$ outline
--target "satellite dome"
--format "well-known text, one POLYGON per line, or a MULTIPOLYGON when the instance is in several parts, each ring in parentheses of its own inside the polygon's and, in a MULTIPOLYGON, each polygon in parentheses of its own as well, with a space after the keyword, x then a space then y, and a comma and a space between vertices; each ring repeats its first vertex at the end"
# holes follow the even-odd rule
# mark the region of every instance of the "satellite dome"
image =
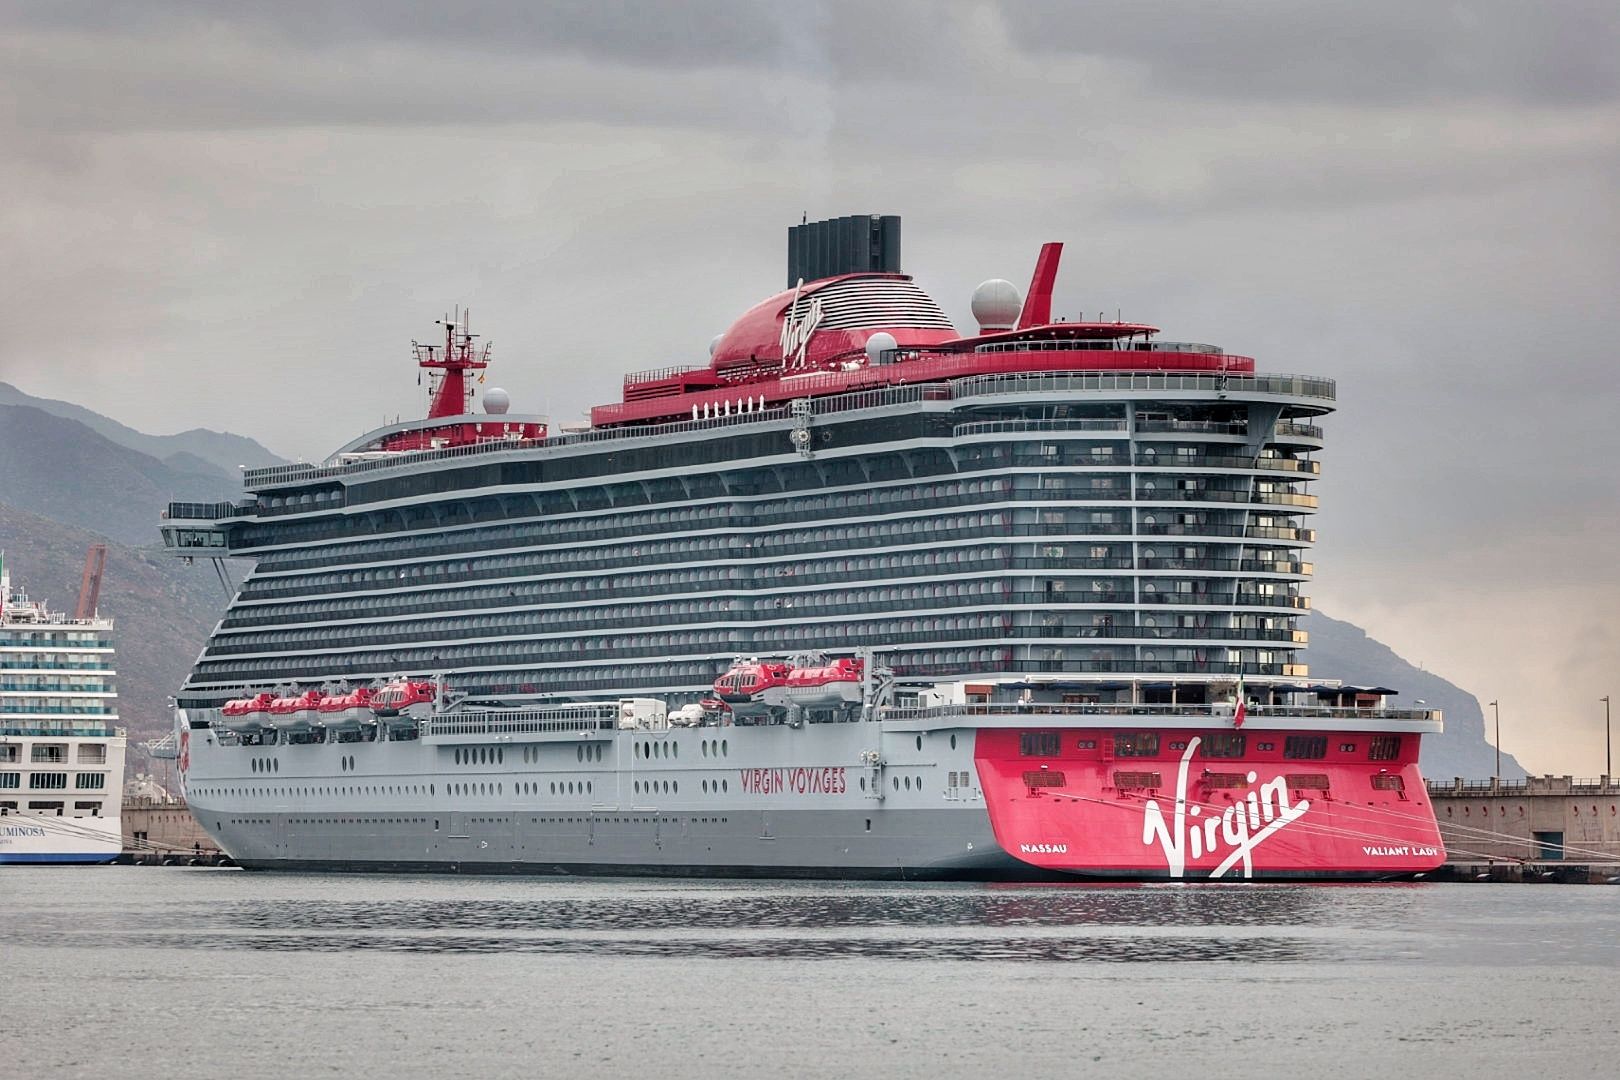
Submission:
POLYGON ((506 414, 510 406, 510 398, 507 392, 503 389, 496 387, 488 389, 483 395, 483 406, 486 413, 492 415, 499 415, 506 414))
POLYGON ((991 279, 982 283, 974 290, 971 301, 971 310, 982 332, 1013 329, 1023 306, 1023 300, 1016 286, 1003 279, 991 279))
POLYGON ((725 335, 722 333, 714 336, 709 344, 708 351, 711 358, 713 357, 720 343, 725 335))
POLYGON ((896 339, 892 334, 880 331, 871 335, 866 341, 865 348, 868 364, 874 366, 887 362, 882 355, 885 351, 896 349, 898 345, 896 339))

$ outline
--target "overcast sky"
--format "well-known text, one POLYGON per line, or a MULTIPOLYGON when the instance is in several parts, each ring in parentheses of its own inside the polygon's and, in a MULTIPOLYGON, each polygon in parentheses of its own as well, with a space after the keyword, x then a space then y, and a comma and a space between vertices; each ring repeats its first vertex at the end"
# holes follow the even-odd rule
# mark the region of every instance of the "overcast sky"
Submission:
POLYGON ((708 339, 783 281, 786 226, 801 215, 903 214, 905 266, 966 330, 972 286, 993 275, 1025 284, 1042 240, 1067 243, 1056 312, 1110 312, 1257 358, 1261 370, 1334 376, 1342 399, 1325 456, 1316 602, 1482 697, 1502 700, 1504 744, 1532 770, 1597 775, 1603 763, 1601 694, 1620 693, 1620 408, 1615 300, 1620 282, 1620 8, 1605 2, 1304 2, 869 3, 459 3, 429 14, 403 3, 95 4, 0 3, 0 222, 8 328, 0 338, 0 377, 35 395, 67 398, 153 433, 203 426, 249 434, 283 455, 317 459, 385 417, 423 411, 407 345, 454 304, 471 305, 516 410, 567 420, 617 396, 624 371, 703 360, 708 339))

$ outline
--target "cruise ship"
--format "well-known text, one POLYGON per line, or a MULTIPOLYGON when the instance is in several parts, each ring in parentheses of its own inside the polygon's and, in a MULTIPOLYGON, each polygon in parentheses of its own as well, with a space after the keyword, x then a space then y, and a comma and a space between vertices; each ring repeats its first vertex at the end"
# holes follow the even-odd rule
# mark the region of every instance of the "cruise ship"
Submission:
MULTIPOLYGON (((83 595, 75 617, 51 611, 44 602, 31 600, 23 588, 13 588, 10 567, 0 552, 0 864, 109 863, 121 852, 120 804, 125 756, 125 731, 118 724, 111 620, 98 617, 83 595)), ((97 587, 105 555, 105 548, 91 550, 97 587)))
POLYGON ((427 417, 365 433, 320 463, 247 470, 243 498, 225 504, 171 504, 161 525, 166 547, 181 557, 252 561, 175 701, 185 793, 205 830, 243 867, 523 872, 977 878, 1393 878, 1432 871, 1445 857, 1417 764, 1420 738, 1442 729, 1438 712, 1394 707, 1390 689, 1314 678, 1300 661, 1324 418, 1334 410, 1334 383, 1322 377, 1259 373, 1253 360, 1212 345, 1165 341, 1152 325, 1052 313, 1061 244, 1041 248, 1027 292, 996 278, 975 289, 968 335, 900 267, 900 219, 863 214, 789 228, 787 288, 754 306, 711 342, 704 362, 627 375, 621 397, 573 431, 510 410, 505 392, 474 393, 492 358, 459 317, 413 355, 429 379, 427 417))

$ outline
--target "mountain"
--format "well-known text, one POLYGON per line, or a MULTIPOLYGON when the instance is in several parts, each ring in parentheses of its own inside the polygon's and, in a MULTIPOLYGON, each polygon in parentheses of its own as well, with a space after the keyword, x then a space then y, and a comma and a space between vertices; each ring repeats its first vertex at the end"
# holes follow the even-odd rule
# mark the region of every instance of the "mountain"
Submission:
POLYGON ((243 436, 198 428, 172 435, 152 435, 141 432, 80 406, 64 401, 34 397, 5 382, 0 382, 0 406, 26 406, 85 425, 114 443, 170 464, 179 471, 189 471, 185 465, 177 465, 170 459, 183 454, 190 460, 203 462, 234 481, 243 465, 253 468, 286 464, 285 460, 252 439, 243 436))
POLYGON ((31 407, 0 405, 0 500, 10 507, 97 532, 121 543, 138 546, 157 541, 159 516, 168 501, 212 502, 236 499, 240 494, 240 474, 233 468, 229 475, 206 460, 181 450, 165 462, 110 440, 88 425, 31 407))
MULTIPOLYGON (((140 742, 167 734, 172 724, 166 701, 183 680, 224 609, 227 598, 219 580, 207 565, 187 565, 159 548, 110 543, 99 607, 100 614, 113 618, 117 655, 117 686, 122 721, 129 733, 129 775, 152 769, 140 742)), ((53 520, 0 503, 0 543, 15 582, 26 587, 32 596, 49 600, 53 609, 72 611, 75 604, 87 545, 105 540, 98 532, 53 520)))
MULTIPOLYGON (((1407 662, 1386 645, 1368 636, 1361 628, 1314 611, 1301 623, 1311 637, 1303 658, 1314 676, 1339 679, 1352 685, 1381 685, 1402 691, 1393 703, 1401 707, 1416 708, 1418 700, 1443 711, 1445 730, 1441 736, 1424 738, 1420 763, 1425 777, 1448 780, 1457 776, 1481 780, 1496 774, 1495 750, 1489 742, 1482 707, 1475 696, 1440 677, 1407 662)), ((1524 777, 1527 771, 1509 754, 1500 755, 1503 779, 1524 777)))

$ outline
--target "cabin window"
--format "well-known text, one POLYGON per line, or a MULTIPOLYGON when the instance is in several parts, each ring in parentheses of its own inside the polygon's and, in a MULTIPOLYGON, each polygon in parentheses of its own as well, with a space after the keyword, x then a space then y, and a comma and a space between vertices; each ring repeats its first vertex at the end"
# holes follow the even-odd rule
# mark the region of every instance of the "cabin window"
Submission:
POLYGON ((1389 736, 1375 736, 1370 738, 1369 742, 1368 759, 1374 761, 1391 761, 1399 758, 1401 747, 1401 737, 1397 735, 1389 736))
POLYGON ((1207 758, 1242 758, 1246 751, 1246 735, 1236 732, 1221 732, 1205 736, 1200 747, 1200 756, 1207 758))
POLYGON ((1056 732, 1025 732, 1020 734, 1020 752, 1022 756, 1056 756, 1060 751, 1060 735, 1056 732))
POLYGON ((1121 757, 1152 757, 1158 755, 1160 747, 1160 736, 1158 732, 1120 732, 1115 734, 1115 753, 1121 757))
POLYGON ((1325 758, 1327 750, 1327 736, 1288 736, 1285 741, 1284 754, 1285 758, 1303 760, 1325 758))

